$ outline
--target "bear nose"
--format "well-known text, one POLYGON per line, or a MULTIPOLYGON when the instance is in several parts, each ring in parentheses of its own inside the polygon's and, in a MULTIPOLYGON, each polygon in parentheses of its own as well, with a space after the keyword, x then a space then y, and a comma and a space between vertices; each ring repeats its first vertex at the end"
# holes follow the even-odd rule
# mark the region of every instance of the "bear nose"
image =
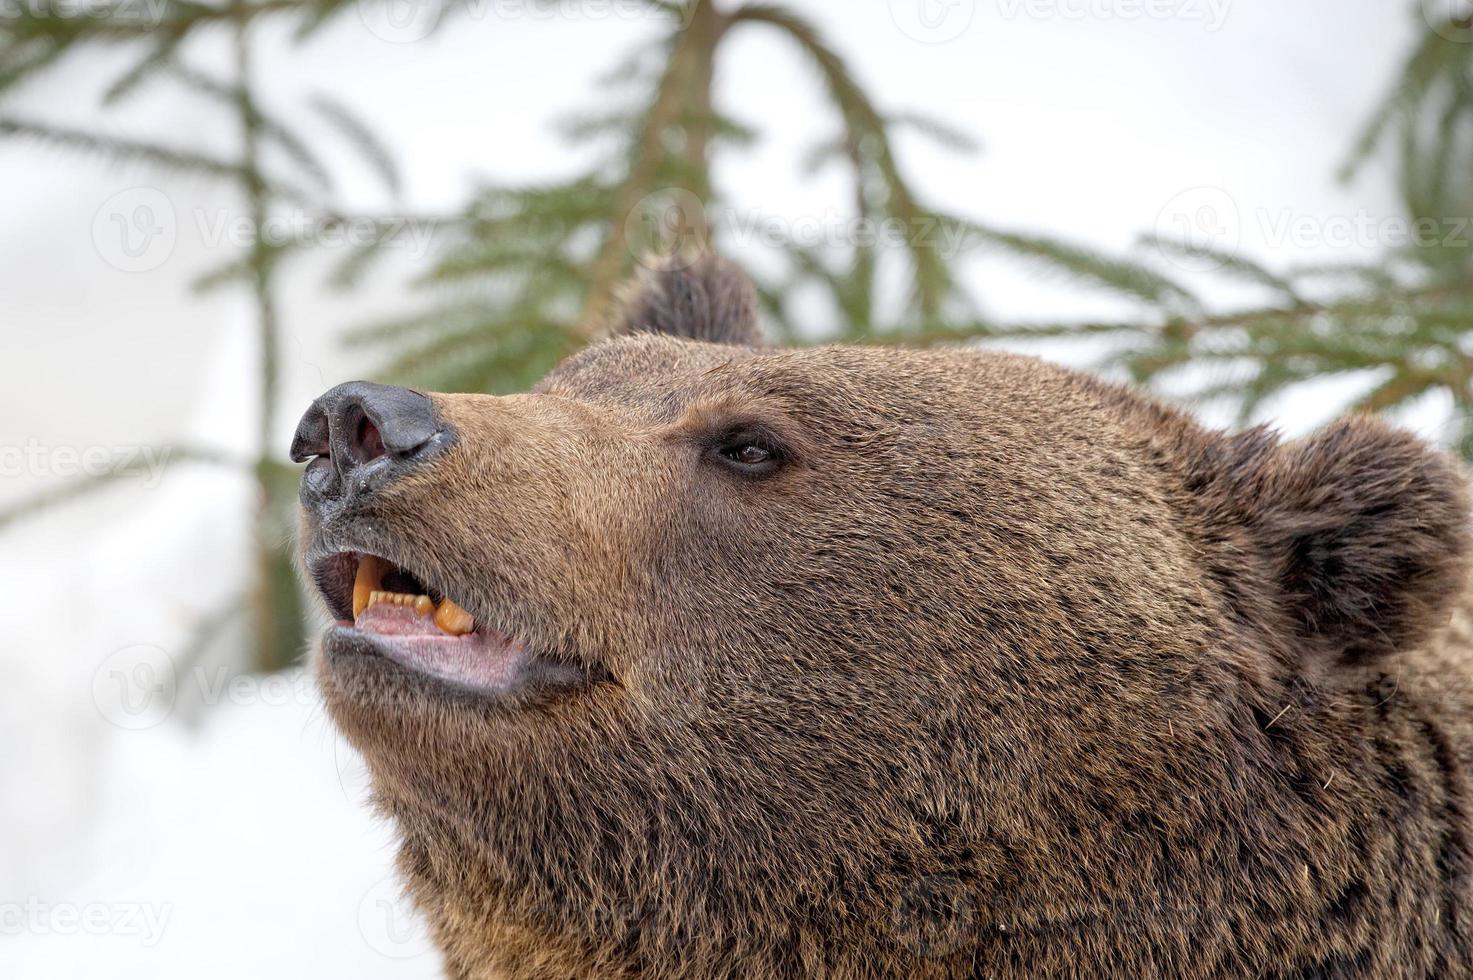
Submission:
POLYGON ((289 453, 294 462, 311 462, 302 478, 302 503, 315 503, 326 499, 367 492, 404 473, 407 465, 424 452, 442 432, 429 396, 407 388, 357 381, 338 385, 314 401, 300 420, 289 453))

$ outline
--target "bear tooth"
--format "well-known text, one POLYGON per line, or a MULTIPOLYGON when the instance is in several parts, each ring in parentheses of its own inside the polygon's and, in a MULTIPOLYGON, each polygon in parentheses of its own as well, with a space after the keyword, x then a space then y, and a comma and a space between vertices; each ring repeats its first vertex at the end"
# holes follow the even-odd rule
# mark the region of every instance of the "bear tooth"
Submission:
POLYGON ((474 619, 468 612, 447 598, 441 601, 434 615, 434 621, 439 628, 450 635, 458 636, 470 633, 474 627, 474 619))
POLYGON ((372 602, 372 597, 381 582, 389 564, 376 556, 366 555, 361 557, 357 570, 353 590, 353 612, 355 620, 372 602))
POLYGON ((434 611, 435 607, 433 601, 427 595, 420 595, 415 597, 414 604, 415 610, 418 615, 426 617, 430 616, 434 611))

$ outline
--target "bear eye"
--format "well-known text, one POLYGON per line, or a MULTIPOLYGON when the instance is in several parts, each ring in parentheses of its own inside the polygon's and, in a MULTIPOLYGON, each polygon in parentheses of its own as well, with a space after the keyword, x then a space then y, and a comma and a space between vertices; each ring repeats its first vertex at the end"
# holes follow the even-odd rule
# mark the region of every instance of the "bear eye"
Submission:
POLYGON ((750 443, 742 446, 727 450, 725 453, 729 459, 743 465, 752 466, 767 462, 772 456, 771 451, 764 447, 754 443, 750 443))
POLYGON ((765 476, 777 470, 784 461, 784 454, 775 440, 765 432, 745 430, 726 435, 714 447, 714 456, 732 470, 747 476, 765 476))

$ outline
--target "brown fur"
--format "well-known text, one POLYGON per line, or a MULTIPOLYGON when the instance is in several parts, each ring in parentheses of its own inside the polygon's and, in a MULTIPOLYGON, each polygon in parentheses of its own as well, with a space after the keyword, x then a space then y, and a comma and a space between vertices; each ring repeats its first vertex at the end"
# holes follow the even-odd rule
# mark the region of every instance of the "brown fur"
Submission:
POLYGON ((363 514, 387 554, 547 656, 603 667, 615 678, 576 695, 495 703, 456 694, 374 658, 325 659, 319 675, 333 716, 371 765, 379 805, 399 828, 403 876, 438 938, 451 977, 1437 977, 1473 977, 1473 715, 1473 609, 1466 600, 1468 505, 1460 471, 1410 437, 1365 418, 1342 422, 1302 442, 1282 444, 1266 431, 1222 436, 1138 394, 1023 357, 981 352, 837 348, 774 351, 704 341, 754 341, 752 308, 728 267, 664 268, 631 307, 631 328, 705 339, 636 334, 585 350, 524 396, 436 395, 456 445, 379 496, 363 514), (792 450, 788 466, 759 481, 713 466, 702 447, 735 424, 767 426, 792 450))

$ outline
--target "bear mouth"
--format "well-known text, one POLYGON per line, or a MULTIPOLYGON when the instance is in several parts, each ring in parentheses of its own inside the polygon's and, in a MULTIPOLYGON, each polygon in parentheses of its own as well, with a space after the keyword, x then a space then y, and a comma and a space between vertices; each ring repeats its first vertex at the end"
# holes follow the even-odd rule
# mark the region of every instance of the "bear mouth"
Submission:
POLYGON ((555 687, 581 686, 609 678, 607 674, 536 654, 510 634, 497 630, 409 570, 381 556, 365 552, 347 551, 325 556, 312 563, 311 574, 336 623, 324 637, 324 652, 330 659, 365 655, 384 658, 419 675, 426 675, 464 691, 502 696, 533 684, 555 687))

